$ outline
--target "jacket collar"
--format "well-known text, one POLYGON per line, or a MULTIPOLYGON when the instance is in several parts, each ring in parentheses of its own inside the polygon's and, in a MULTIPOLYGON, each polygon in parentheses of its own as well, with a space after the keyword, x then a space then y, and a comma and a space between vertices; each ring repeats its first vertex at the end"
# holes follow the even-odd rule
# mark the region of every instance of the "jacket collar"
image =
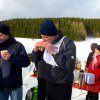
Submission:
POLYGON ((0 48, 2 48, 10 45, 16 42, 15 38, 13 37, 8 37, 10 38, 6 41, 2 43, 0 43, 0 48))
POLYGON ((63 34, 57 34, 59 35, 58 38, 53 41, 53 44, 57 43, 63 36, 63 34))

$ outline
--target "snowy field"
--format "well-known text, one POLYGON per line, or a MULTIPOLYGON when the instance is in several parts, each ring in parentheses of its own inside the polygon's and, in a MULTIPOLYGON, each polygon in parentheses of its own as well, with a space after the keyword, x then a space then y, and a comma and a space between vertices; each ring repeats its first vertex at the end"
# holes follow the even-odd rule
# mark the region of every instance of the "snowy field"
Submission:
MULTIPOLYGON (((94 38, 92 39, 88 39, 84 41, 80 42, 75 42, 76 46, 76 51, 78 59, 82 61, 82 69, 84 69, 84 61, 86 61, 88 55, 91 50, 90 49, 91 42, 92 43, 94 42, 100 44, 100 38, 94 38)), ((37 79, 30 77, 30 76, 32 73, 33 67, 34 69, 34 65, 32 62, 31 65, 29 67, 25 68, 23 68, 23 100, 26 100, 24 99, 26 94, 27 90, 34 86, 37 86, 37 79)), ((34 46, 35 42, 39 40, 40 39, 33 39, 35 40, 30 39, 26 38, 28 39, 22 38, 15 38, 19 41, 25 46, 27 53, 31 53, 34 46)), ((83 90, 78 90, 80 89, 73 88, 72 95, 72 100, 85 100, 85 97, 87 92, 83 90)))

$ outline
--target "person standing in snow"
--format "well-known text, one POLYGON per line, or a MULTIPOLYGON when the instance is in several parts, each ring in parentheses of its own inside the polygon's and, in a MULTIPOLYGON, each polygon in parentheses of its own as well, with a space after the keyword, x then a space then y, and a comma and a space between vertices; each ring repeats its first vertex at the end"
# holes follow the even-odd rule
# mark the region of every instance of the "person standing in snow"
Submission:
POLYGON ((22 90, 22 67, 27 67, 30 63, 28 56, 24 47, 21 43, 15 40, 15 39, 10 32, 10 27, 8 25, 4 24, 0 24, 0 100, 8 100, 10 96, 11 100, 22 100, 22 93, 23 95, 22 90))
MULTIPOLYGON (((93 49, 92 53, 93 51, 93 55, 91 56, 90 63, 88 65, 88 72, 94 74, 95 76, 95 84, 100 84, 99 82, 100 80, 100 45, 99 45, 96 43, 92 43, 91 47, 95 47, 91 49, 93 49)), ((86 100, 98 100, 99 98, 99 94, 96 92, 91 92, 89 90, 86 96, 86 100)))
POLYGON ((52 20, 48 19, 46 19, 42 24, 40 27, 40 31, 42 39, 42 41, 38 42, 34 51, 37 52, 38 52, 39 47, 43 47, 44 49, 43 56, 45 72, 46 86, 46 100, 71 100, 72 89, 73 79, 73 71, 75 67, 76 57, 76 47, 73 41, 67 37, 62 34, 61 34, 58 32, 56 27, 52 20))

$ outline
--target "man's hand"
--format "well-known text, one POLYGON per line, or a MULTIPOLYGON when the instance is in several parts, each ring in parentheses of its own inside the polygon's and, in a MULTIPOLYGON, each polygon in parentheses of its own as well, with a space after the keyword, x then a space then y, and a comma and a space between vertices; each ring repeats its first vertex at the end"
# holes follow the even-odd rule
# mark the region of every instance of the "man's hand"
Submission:
POLYGON ((40 51, 42 47, 43 49, 43 42, 41 41, 37 41, 39 42, 36 42, 34 49, 34 50, 36 53, 39 49, 40 51))
POLYGON ((1 52, 1 57, 5 60, 9 60, 11 56, 9 52, 7 51, 9 50, 4 50, 2 51, 1 52))
POLYGON ((49 54, 55 54, 56 53, 56 49, 59 49, 57 47, 52 45, 51 43, 45 42, 43 43, 43 47, 47 50, 49 54))

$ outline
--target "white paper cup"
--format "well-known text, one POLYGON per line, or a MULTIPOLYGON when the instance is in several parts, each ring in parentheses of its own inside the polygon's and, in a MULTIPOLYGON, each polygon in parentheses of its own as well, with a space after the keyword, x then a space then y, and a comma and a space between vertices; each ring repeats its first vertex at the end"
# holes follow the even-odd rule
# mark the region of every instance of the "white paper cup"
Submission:
POLYGON ((6 55, 8 52, 8 50, 3 50, 2 52, 1 50, 1 55, 6 55))

